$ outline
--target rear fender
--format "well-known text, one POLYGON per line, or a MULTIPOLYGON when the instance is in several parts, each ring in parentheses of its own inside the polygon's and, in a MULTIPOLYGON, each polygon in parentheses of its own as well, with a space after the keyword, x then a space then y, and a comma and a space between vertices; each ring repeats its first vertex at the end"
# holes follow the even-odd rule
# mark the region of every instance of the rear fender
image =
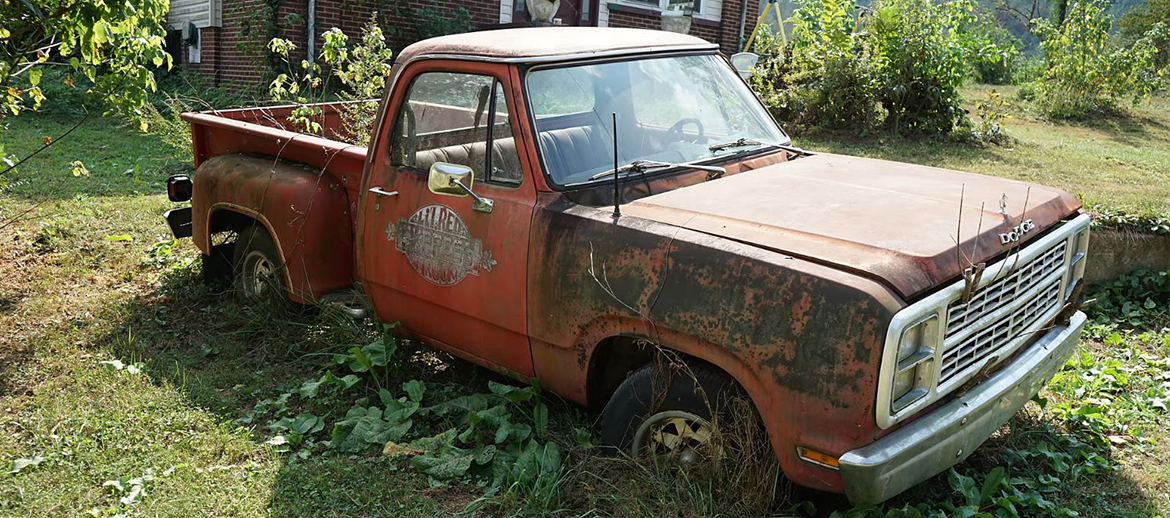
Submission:
POLYGON ((348 196, 340 182, 333 176, 310 167, 261 157, 241 155, 221 155, 205 161, 196 172, 193 185, 192 211, 192 232, 194 241, 204 254, 210 254, 212 234, 225 230, 240 230, 241 222, 254 221, 269 232, 286 266, 285 272, 290 299, 299 302, 314 301, 323 294, 352 286, 353 276, 353 237, 348 196), (229 224, 225 229, 218 223, 226 214, 239 215, 228 218, 229 224))

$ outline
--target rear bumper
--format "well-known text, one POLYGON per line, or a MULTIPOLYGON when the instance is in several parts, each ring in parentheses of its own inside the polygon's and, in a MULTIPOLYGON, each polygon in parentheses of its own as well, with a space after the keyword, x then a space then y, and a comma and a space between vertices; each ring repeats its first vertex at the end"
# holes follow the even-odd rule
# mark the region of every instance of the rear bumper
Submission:
POLYGON ((846 494, 853 503, 866 504, 882 502, 960 462, 1008 420, 1060 370, 1074 351, 1086 319, 1083 313, 1077 312, 1066 326, 1056 326, 1027 347, 1009 364, 964 394, 871 444, 845 454, 838 460, 846 494))
POLYGON ((169 210, 163 214, 175 238, 184 238, 192 236, 192 211, 191 207, 186 207, 169 210))

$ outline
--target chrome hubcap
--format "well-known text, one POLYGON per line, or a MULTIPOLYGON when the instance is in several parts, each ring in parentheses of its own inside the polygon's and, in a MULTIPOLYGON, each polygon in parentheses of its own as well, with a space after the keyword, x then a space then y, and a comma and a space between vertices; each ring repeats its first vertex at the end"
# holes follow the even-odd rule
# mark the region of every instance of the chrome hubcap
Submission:
POLYGON ((711 439, 711 427, 707 420, 689 412, 673 410, 660 412, 650 416, 644 421, 635 434, 633 445, 634 454, 678 454, 681 462, 688 463, 697 460, 699 456, 697 452, 711 439))
POLYGON ((245 280, 245 288, 250 296, 258 296, 264 293, 272 279, 275 271, 275 267, 271 261, 261 252, 255 251, 249 254, 246 259, 245 263, 252 266, 246 270, 248 274, 245 280))

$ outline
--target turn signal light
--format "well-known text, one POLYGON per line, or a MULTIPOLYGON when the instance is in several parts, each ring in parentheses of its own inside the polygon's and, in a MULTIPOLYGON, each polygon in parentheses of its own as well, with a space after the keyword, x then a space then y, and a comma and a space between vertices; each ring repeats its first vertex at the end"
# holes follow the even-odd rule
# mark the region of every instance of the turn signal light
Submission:
POLYGON ((835 470, 839 469, 839 463, 838 459, 830 455, 803 447, 798 446, 796 449, 799 457, 803 460, 835 470))

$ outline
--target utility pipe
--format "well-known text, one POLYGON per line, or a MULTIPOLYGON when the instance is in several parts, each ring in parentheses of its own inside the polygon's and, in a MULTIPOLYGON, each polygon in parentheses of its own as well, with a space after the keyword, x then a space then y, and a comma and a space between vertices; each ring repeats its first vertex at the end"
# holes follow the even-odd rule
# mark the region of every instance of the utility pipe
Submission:
MULTIPOLYGON (((307 61, 311 64, 315 63, 315 10, 316 0, 308 0, 307 27, 307 61)), ((742 36, 742 26, 741 28, 741 38, 742 36)))

